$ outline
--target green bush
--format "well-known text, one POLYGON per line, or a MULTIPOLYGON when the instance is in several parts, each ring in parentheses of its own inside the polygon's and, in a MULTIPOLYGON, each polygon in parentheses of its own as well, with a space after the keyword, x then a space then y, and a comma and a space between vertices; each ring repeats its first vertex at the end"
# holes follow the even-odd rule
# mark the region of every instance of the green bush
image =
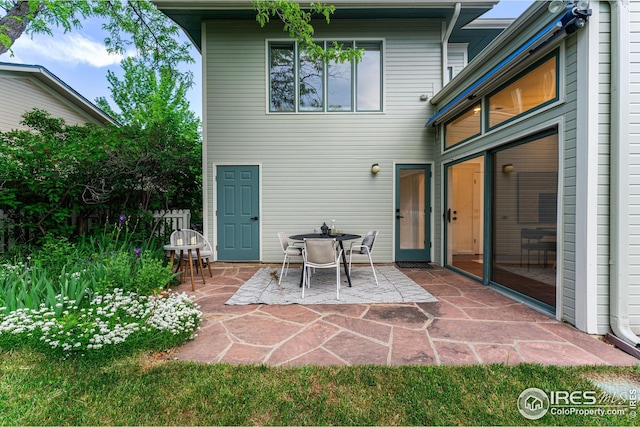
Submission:
POLYGON ((167 264, 165 259, 154 257, 151 251, 135 248, 127 251, 123 250, 110 254, 102 254, 96 255, 94 271, 95 285, 94 291, 105 293, 117 288, 143 295, 147 295, 157 292, 174 278, 172 267, 167 264))
MULTIPOLYGON (((0 170, 2 174, 2 190, 0 194, 0 207, 8 217, 3 221, 17 230, 12 237, 19 243, 37 243, 40 239, 50 235, 59 236, 82 235, 87 233, 90 219, 103 215, 116 215, 178 207, 196 210, 202 205, 201 190, 201 144, 197 129, 197 120, 188 122, 191 132, 177 132, 173 123, 158 123, 152 126, 81 126, 67 125, 63 119, 51 117, 46 111, 35 109, 26 113, 22 122, 30 130, 15 130, 0 133, 0 170), (188 165, 176 173, 176 165, 188 165), (71 219, 75 216, 77 220, 73 225, 71 219)), ((147 232, 145 239, 152 235, 153 221, 141 221, 139 233, 147 232)))
POLYGON ((48 235, 43 241, 41 247, 33 251, 30 256, 31 264, 36 265, 47 272, 51 276, 61 274, 64 269, 70 266, 76 266, 82 258, 81 254, 77 246, 70 242, 68 238, 64 237, 55 238, 48 235))

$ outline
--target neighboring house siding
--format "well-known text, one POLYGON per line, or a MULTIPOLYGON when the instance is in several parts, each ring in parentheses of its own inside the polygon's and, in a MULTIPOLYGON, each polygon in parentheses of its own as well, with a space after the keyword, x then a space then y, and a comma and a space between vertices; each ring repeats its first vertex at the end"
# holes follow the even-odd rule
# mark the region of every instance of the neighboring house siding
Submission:
POLYGON ((640 4, 636 1, 630 1, 629 6, 631 13, 631 50, 630 81, 631 91, 629 95, 630 109, 630 134, 627 140, 630 145, 630 200, 630 221, 629 276, 628 281, 630 288, 630 322, 635 333, 640 335, 640 29, 640 4))
POLYGON ((24 113, 36 108, 48 111, 52 117, 61 118, 69 125, 83 124, 96 121, 79 111, 39 82, 34 79, 26 77, 18 77, 0 73, 0 92, 5 100, 9 99, 11 102, 0 102, 0 131, 7 131, 15 129, 27 129, 27 127, 19 124, 24 113))
POLYGON ((428 163, 433 161, 432 130, 424 128, 424 119, 434 112, 429 104, 419 99, 421 94, 433 95, 434 87, 441 87, 440 21, 423 20, 382 20, 365 22, 332 20, 329 26, 317 25, 315 36, 320 39, 350 40, 364 38, 384 40, 384 71, 385 111, 381 113, 336 113, 266 114, 266 39, 287 39, 279 26, 272 26, 262 29, 253 21, 219 21, 206 23, 204 39, 206 114, 206 152, 209 237, 215 233, 214 164, 258 164, 262 165, 261 200, 262 261, 281 262, 282 254, 276 235, 280 230, 291 234, 312 232, 314 228, 335 218, 339 229, 360 234, 376 228, 381 232, 373 256, 375 262, 393 262, 394 226, 394 163, 428 163), (372 163, 379 163, 382 170, 377 176, 369 171, 372 163))

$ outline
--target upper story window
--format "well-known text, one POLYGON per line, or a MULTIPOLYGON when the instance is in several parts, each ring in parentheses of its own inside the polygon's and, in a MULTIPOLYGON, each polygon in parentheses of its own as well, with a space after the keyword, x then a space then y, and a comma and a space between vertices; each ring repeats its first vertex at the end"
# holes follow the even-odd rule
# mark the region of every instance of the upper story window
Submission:
POLYGON ((558 98, 557 77, 557 56, 555 55, 538 64, 535 68, 522 75, 509 84, 488 97, 488 124, 490 128, 521 115, 558 98))
MULTIPOLYGON (((313 61, 302 51, 298 48, 296 42, 269 42, 269 112, 361 112, 382 111, 382 42, 338 41, 342 45, 364 49, 364 55, 359 63, 348 62, 342 63, 333 62, 313 61)), ((324 47, 332 41, 317 42, 324 47)))
POLYGON ((552 54, 546 56, 493 92, 484 96, 461 113, 444 123, 444 150, 471 139, 483 133, 558 100, 559 96, 559 80, 558 59, 559 53, 556 49, 552 54))
POLYGON ((481 104, 478 103, 449 122, 445 126, 445 149, 480 134, 481 132, 481 104))

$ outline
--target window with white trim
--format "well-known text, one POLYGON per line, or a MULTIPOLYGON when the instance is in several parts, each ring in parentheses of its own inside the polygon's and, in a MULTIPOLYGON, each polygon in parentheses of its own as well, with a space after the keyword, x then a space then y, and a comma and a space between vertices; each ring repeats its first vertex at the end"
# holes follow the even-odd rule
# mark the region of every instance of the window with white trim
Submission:
MULTIPOLYGON (((292 41, 273 41, 268 44, 268 83, 269 111, 274 113, 309 112, 382 112, 382 69, 382 41, 337 41, 345 47, 354 47, 363 50, 363 56, 360 62, 350 61, 342 63, 334 62, 313 61, 292 41)), ((334 41, 323 41, 317 43, 325 48, 332 45, 334 41)))

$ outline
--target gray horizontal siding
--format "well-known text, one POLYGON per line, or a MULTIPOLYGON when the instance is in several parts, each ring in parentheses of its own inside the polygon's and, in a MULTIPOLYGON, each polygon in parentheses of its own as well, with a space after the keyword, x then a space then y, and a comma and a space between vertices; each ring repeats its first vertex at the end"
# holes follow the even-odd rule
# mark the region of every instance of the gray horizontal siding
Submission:
MULTIPOLYGON (((266 78, 265 39, 283 38, 282 30, 274 27, 259 29, 255 22, 210 22, 206 30, 207 165, 210 169, 215 164, 256 163, 262 165, 262 212, 261 216, 262 260, 266 262, 281 262, 282 256, 276 234, 282 230, 290 234, 310 232, 316 227, 335 218, 338 228, 361 235, 371 228, 381 231, 373 258, 377 262, 392 262, 394 212, 393 163, 419 163, 433 160, 432 136, 424 129, 424 121, 431 112, 428 104, 419 100, 420 95, 440 85, 440 22, 419 20, 403 21, 399 24, 389 21, 362 24, 356 21, 346 22, 334 20, 327 29, 316 28, 316 38, 329 38, 331 33, 341 40, 372 38, 385 40, 385 111, 381 113, 332 113, 266 114, 266 78), (370 173, 371 163, 379 163, 382 170, 376 177, 370 173)), ((209 196, 211 213, 215 211, 214 198, 209 196)), ((208 226, 213 231, 214 219, 210 214, 208 226)), ((207 190, 212 195, 212 183, 207 190)))
POLYGON ((640 4, 636 2, 629 2, 629 8, 631 12, 631 55, 630 74, 631 92, 629 97, 630 119, 630 134, 628 139, 630 146, 629 194, 630 198, 629 211, 629 222, 630 226, 629 233, 629 274, 630 298, 629 305, 630 322, 636 333, 640 335, 640 4))
POLYGON ((598 248, 597 253, 597 317, 598 333, 603 334, 609 332, 609 301, 610 271, 609 267, 610 259, 610 170, 610 116, 611 104, 610 100, 611 86, 611 72, 610 68, 611 54, 611 32, 610 9, 605 2, 600 2, 598 21, 599 25, 598 31, 599 35, 598 54, 599 65, 598 84, 598 116, 599 120, 598 127, 598 151, 597 230, 598 234, 597 241, 598 248))

